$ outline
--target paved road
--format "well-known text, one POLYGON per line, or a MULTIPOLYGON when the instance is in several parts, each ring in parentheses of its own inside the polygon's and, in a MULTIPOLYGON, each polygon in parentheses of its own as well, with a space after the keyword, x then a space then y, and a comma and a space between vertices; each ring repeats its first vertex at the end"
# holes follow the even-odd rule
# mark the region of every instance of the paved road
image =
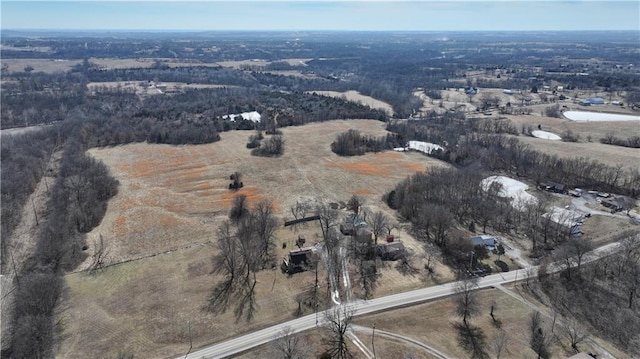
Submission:
MULTIPOLYGON (((279 332, 288 327, 295 333, 307 330, 316 326, 316 315, 313 314, 283 323, 239 337, 225 341, 191 353, 186 357, 191 359, 202 358, 221 358, 229 356, 245 351, 273 340, 279 332)), ((347 304, 354 312, 356 316, 407 306, 448 296, 454 294, 457 281, 440 285, 387 296, 366 301, 357 301, 347 304)), ((480 279, 478 283, 478 288, 487 288, 524 279, 529 276, 534 277, 537 273, 537 267, 530 267, 525 269, 491 275, 480 279)), ((583 263, 587 263, 607 255, 621 247, 616 243, 611 243, 595 250, 584 257, 583 263)), ((549 272, 559 271, 562 267, 552 264, 547 267, 549 272)), ((319 313, 318 318, 323 319, 323 314, 319 313)))

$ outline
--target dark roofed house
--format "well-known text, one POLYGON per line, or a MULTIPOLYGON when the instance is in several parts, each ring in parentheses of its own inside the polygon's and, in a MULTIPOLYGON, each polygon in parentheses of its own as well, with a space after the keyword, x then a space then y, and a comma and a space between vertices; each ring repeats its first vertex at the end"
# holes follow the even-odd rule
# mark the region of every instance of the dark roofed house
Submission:
POLYGON ((384 243, 376 245, 376 252, 379 257, 383 260, 389 260, 394 261, 399 259, 405 254, 405 249, 404 245, 400 242, 394 242, 384 243))
POLYGON ((473 246, 484 246, 488 251, 492 251, 495 250, 496 246, 499 244, 497 239, 495 237, 488 235, 483 235, 479 236, 475 236, 470 238, 470 241, 473 246))
POLYGON ((625 202, 623 197, 608 197, 610 198, 605 198, 601 200, 601 204, 606 207, 611 209, 614 212, 620 211, 624 209, 624 206, 625 202))
POLYGON ((563 194, 567 192, 567 186, 563 184, 554 182, 548 182, 542 185, 543 188, 548 191, 563 194))
POLYGON ((314 264, 312 259, 315 254, 314 253, 312 247, 303 247, 303 248, 291 250, 288 256, 283 259, 282 268, 284 272, 291 274, 304 271, 311 267, 314 264))
POLYGON ((354 214, 350 214, 345 218, 344 222, 340 224, 340 230, 343 235, 347 235, 352 236, 356 235, 359 229, 367 227, 369 225, 363 219, 358 216, 354 214))

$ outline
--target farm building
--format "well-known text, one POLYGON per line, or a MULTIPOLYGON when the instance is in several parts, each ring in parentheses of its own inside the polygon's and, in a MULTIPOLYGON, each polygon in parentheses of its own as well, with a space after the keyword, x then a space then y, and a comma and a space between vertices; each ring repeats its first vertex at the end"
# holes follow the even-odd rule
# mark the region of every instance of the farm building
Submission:
POLYGON ((394 261, 399 259, 403 256, 405 252, 405 248, 403 244, 397 240, 393 242, 389 242, 376 245, 376 252, 379 257, 383 260, 389 260, 394 261))
POLYGON ((563 194, 567 192, 567 186, 563 184, 554 182, 547 182, 541 184, 541 188, 545 190, 550 192, 559 193, 563 194))
POLYGON ((469 95, 473 95, 478 93, 478 89, 474 87, 465 87, 464 92, 469 95))
POLYGON ((623 197, 608 197, 610 198, 605 198, 601 200, 601 204, 606 207, 611 209, 613 211, 620 211, 624 209, 624 202, 625 202, 623 197))
POLYGON ((550 212, 546 213, 542 215, 543 218, 547 218, 553 223, 560 229, 567 232, 570 236, 581 236, 582 234, 581 227, 584 222, 586 215, 581 212, 564 208, 556 207, 552 207, 550 212))
POLYGON ((364 228, 368 226, 367 222, 358 216, 354 214, 350 214, 345 218, 344 222, 340 224, 340 232, 344 235, 354 236, 359 229, 364 228))
POLYGON ((494 248, 499 244, 498 240, 494 237, 489 235, 479 235, 481 236, 476 236, 472 237, 469 239, 471 243, 474 247, 477 246, 484 246, 488 251, 492 251, 496 249, 494 248))
POLYGON ((291 274, 304 271, 312 267, 314 262, 313 258, 315 255, 313 247, 302 247, 304 248, 295 249, 290 251, 287 257, 283 258, 282 269, 285 272, 291 274))
POLYGON ((592 105, 598 105, 605 104, 605 100, 601 98, 597 97, 592 97, 585 100, 587 101, 592 105))

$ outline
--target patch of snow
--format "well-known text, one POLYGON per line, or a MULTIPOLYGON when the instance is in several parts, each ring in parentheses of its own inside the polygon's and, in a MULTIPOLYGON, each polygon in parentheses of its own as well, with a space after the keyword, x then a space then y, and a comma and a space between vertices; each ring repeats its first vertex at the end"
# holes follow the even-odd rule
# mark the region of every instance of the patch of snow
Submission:
POLYGON ((392 149, 395 151, 402 152, 408 151, 408 149, 404 147, 400 147, 392 149))
POLYGON ((443 150, 445 149, 441 146, 436 144, 420 141, 409 141, 407 148, 419 151, 424 153, 429 154, 436 150, 443 150))
POLYGON ((537 130, 531 132, 534 137, 550 140, 560 140, 563 139, 559 136, 553 133, 545 131, 537 130))
POLYGON ((251 121, 255 123, 257 123, 261 122, 261 115, 257 111, 253 111, 251 112, 246 112, 239 114, 235 114, 225 115, 224 114, 223 119, 228 119, 233 122, 235 121, 236 117, 240 117, 243 119, 251 121))
POLYGON ((499 196, 512 199, 512 206, 519 210, 523 210, 526 205, 537 203, 537 199, 532 195, 526 192, 528 185, 522 182, 503 176, 492 176, 483 180, 481 183, 483 190, 488 191, 492 183, 496 182, 502 185, 499 196))
POLYGON ((640 116, 606 113, 602 113, 582 111, 567 111, 562 114, 570 120, 575 121, 581 121, 586 122, 590 121, 599 122, 624 121, 640 121, 640 116))

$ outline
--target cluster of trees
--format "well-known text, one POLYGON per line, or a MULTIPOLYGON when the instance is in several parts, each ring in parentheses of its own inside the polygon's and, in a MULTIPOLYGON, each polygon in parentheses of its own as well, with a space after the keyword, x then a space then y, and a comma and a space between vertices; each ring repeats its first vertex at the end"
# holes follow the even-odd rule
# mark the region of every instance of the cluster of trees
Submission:
POLYGON ((359 130, 351 129, 337 135, 335 141, 331 143, 331 150, 335 153, 341 156, 353 156, 362 155, 368 152, 379 152, 392 147, 398 143, 391 135, 379 137, 365 136, 358 131, 359 130))
POLYGON ((230 214, 230 221, 225 222, 218 228, 216 245, 220 251, 213 257, 214 273, 223 276, 223 280, 214 287, 208 301, 208 309, 215 313, 224 313, 230 305, 234 305, 234 313, 237 319, 244 318, 249 321, 253 318, 257 309, 256 304, 256 287, 257 283, 256 274, 264 268, 275 266, 274 261, 274 234, 278 224, 274 214, 273 205, 267 201, 256 203, 253 209, 249 209, 246 196, 242 195, 236 195, 230 214))
POLYGON ((45 174, 54 152, 60 144, 57 138, 50 129, 44 129, 40 131, 36 131, 14 136, 3 135, 1 141, 1 180, 0 184, 1 198, 1 236, 4 240, 2 242, 2 261, 3 269, 7 262, 6 247, 14 230, 19 223, 23 208, 39 182, 45 174))
POLYGON ((528 290, 538 295, 546 295, 549 304, 555 312, 569 319, 560 332, 576 352, 581 341, 585 339, 587 333, 591 332, 607 339, 619 346, 623 351, 631 356, 640 356, 640 308, 637 304, 637 296, 640 291, 640 255, 639 234, 632 232, 619 234, 617 239, 621 241, 622 249, 611 255, 590 264, 582 264, 584 255, 591 247, 583 242, 567 243, 552 256, 563 264, 563 270, 555 274, 547 274, 544 268, 538 275, 539 282, 528 285, 528 290), (576 322, 587 323, 587 328, 579 327, 576 322))
POLYGON ((496 132, 483 133, 475 130, 490 130, 511 132, 517 130, 508 122, 488 122, 497 126, 480 126, 482 121, 451 118, 453 114, 427 121, 393 121, 387 126, 388 130, 395 133, 400 142, 415 139, 433 143, 446 144, 446 151, 436 151, 430 155, 460 167, 479 167, 492 172, 502 172, 515 177, 532 179, 536 184, 546 181, 553 181, 571 186, 586 188, 629 195, 634 198, 640 195, 640 174, 632 169, 625 170, 622 166, 610 166, 593 159, 583 158, 562 158, 537 151, 530 146, 522 143, 515 137, 505 136, 496 132))
POLYGON ((640 136, 637 135, 631 136, 625 140, 617 137, 611 132, 605 135, 605 137, 601 138, 600 143, 633 148, 640 148, 640 136))
POLYGON ((63 290, 63 276, 65 271, 72 269, 85 258, 85 248, 84 235, 99 224, 106 210, 107 201, 117 193, 118 182, 110 175, 107 166, 85 154, 83 149, 77 141, 70 140, 66 144, 57 179, 53 185, 47 207, 47 216, 38 229, 36 247, 32 256, 24 266, 21 272, 16 275, 11 340, 9 347, 3 356, 20 358, 52 356, 58 325, 54 317, 56 308, 63 290))
MULTIPOLYGON (((250 153, 255 156, 272 157, 276 157, 283 154, 284 150, 285 141, 282 135, 274 135, 266 139, 261 142, 262 143, 258 142, 258 147, 254 148, 250 153)), ((250 142, 247 146, 249 147, 249 144, 253 144, 255 140, 250 138, 250 142)))

